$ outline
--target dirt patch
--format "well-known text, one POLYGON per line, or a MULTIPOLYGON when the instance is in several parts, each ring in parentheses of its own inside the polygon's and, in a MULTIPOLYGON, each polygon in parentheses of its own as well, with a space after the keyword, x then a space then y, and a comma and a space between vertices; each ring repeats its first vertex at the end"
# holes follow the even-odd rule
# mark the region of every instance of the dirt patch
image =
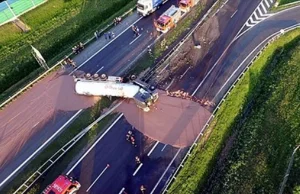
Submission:
POLYGON ((126 103, 122 103, 122 104, 118 109, 118 111, 123 112, 125 117, 130 124, 145 135, 153 139, 161 142, 167 144, 177 147, 183 147, 190 146, 200 132, 208 118, 210 117, 211 113, 197 103, 189 100, 178 98, 168 96, 165 91, 159 91, 159 99, 155 105, 150 112, 145 112, 141 109, 137 108, 135 102, 131 100, 126 103))

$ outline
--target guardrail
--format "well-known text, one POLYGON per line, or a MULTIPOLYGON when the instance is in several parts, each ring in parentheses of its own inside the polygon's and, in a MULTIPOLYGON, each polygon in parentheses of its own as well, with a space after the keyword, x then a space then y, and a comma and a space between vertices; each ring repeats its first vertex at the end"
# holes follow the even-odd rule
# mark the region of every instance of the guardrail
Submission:
MULTIPOLYGON (((200 136, 202 136, 204 131, 205 131, 216 114, 222 104, 226 99, 229 95, 232 90, 236 85, 243 77, 250 67, 263 51, 267 46, 282 35, 283 33, 279 31, 273 34, 264 40, 260 45, 262 45, 265 41, 266 43, 265 44, 257 53, 252 59, 249 63, 235 80, 233 83, 226 92, 214 110, 212 114, 209 118, 205 125, 197 136, 195 140, 182 160, 175 172, 168 178, 167 183, 163 189, 163 194, 168 193, 168 189, 170 185, 173 181, 176 181, 176 176, 181 168, 183 168, 186 161, 195 147, 197 146, 197 142, 199 141, 200 136)), ((284 29, 283 28, 284 32, 288 32, 297 28, 300 28, 300 23, 295 25, 284 29)), ((252 52, 258 49, 258 47, 256 47, 252 52)), ((231 79, 230 77, 228 80, 231 79)), ((239 69, 238 67, 237 70, 239 69)))
POLYGON ((121 101, 98 118, 79 133, 55 153, 30 176, 13 194, 24 194, 28 189, 32 187, 35 182, 50 168, 69 150, 86 134, 92 129, 92 127, 108 115, 118 107, 122 102, 123 101, 121 101))
MULTIPOLYGON (((219 2, 220 1, 216 1, 202 18, 192 29, 192 30, 183 37, 182 40, 175 45, 161 60, 144 75, 143 81, 149 81, 151 77, 159 72, 161 72, 168 64, 171 59, 177 52, 181 47, 188 39, 194 32, 199 26, 209 15, 217 5, 219 2)), ((222 5, 221 7, 225 5, 228 0, 226 0, 222 5)))
MULTIPOLYGON (((62 64, 62 63, 64 59, 61 59, 54 65, 46 71, 39 76, 24 87, 17 92, 2 103, 1 102, 0 109, 1 109, 15 98, 32 86, 41 79, 56 68, 57 67, 62 64)), ((106 31, 115 24, 113 22, 109 24, 105 27, 106 28, 101 29, 99 33, 101 34, 106 31)), ((133 11, 133 10, 137 7, 135 6, 131 8, 121 16, 119 17, 124 17, 133 11)), ((85 45, 89 43, 93 40, 95 39, 94 35, 93 37, 85 41, 84 44, 85 45)), ((74 52, 70 52, 67 56, 66 54, 67 57, 71 57, 73 53, 74 52)), ((71 48, 70 49, 71 51, 71 48)))

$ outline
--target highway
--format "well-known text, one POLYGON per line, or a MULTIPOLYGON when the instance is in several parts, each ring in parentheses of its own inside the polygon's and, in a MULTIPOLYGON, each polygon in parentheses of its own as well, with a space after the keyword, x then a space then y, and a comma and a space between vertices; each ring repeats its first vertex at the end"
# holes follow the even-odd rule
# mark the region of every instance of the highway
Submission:
MULTIPOLYGON (((159 193, 167 179, 178 165, 187 149, 180 150, 171 146, 156 142, 135 131, 138 141, 138 147, 134 149, 125 139, 125 134, 131 127, 122 117, 113 128, 112 127, 105 137, 79 162, 70 173, 74 176, 79 179, 83 186, 80 193, 84 193, 88 190, 89 193, 118 193, 124 188, 129 193, 138 193, 140 184, 144 184, 147 188, 147 192, 159 193), (137 173, 133 176, 137 167, 134 161, 134 155, 140 155, 142 159, 143 164, 137 173), (161 182, 157 181, 162 177, 161 182), (165 171, 167 173, 162 178, 165 171), (109 163, 110 167, 106 168, 109 163)), ((206 57, 196 68, 189 70, 183 78, 178 81, 173 82, 171 89, 184 89, 192 93, 197 89, 196 96, 201 98, 206 97, 217 102, 224 93, 225 89, 219 92, 222 85, 231 74, 260 42, 273 33, 283 28, 300 22, 299 8, 273 16, 252 27, 252 28, 228 47, 238 32, 260 1, 256 0, 247 3, 236 0, 229 0, 227 4, 239 2, 238 10, 232 10, 232 14, 237 11, 234 16, 228 21, 222 21, 228 24, 224 26, 220 37, 206 57), (200 87, 198 83, 202 83, 200 87)), ((98 71, 101 66, 101 72, 120 73, 122 68, 145 48, 149 44, 154 41, 154 37, 149 37, 146 33, 142 33, 141 37, 135 40, 131 31, 128 30, 106 48, 85 64, 81 69, 92 73, 98 71)), ((35 135, 33 140, 39 139, 42 135, 44 140, 53 134, 55 130, 60 128, 67 120, 73 116, 75 112, 63 113, 48 123, 43 126, 43 129, 52 129, 50 133, 41 132, 35 135)), ((3 167, 10 170, 1 170, 0 181, 29 155, 23 153, 17 161, 10 166, 3 167)), ((153 26, 146 22, 152 22, 152 17, 140 20, 137 24, 140 28, 148 29, 153 31, 153 26)), ((30 146, 31 154, 38 145, 30 146)), ((241 64, 246 64, 248 60, 241 64)), ((234 74, 238 75, 239 71, 234 74)))
MULTIPOLYGON (((49 79, 51 82, 51 77, 47 76, 32 88, 0 112, 0 147, 6 150, 0 153, 0 189, 6 182, 8 177, 12 176, 12 173, 25 166, 29 159, 33 158, 35 154, 43 148, 53 138, 61 133, 65 127, 69 125, 81 113, 77 111, 58 111, 53 109, 52 104, 45 102, 44 93, 49 89, 48 85, 49 79)), ((116 38, 108 44, 100 51, 94 51, 97 53, 88 53, 94 57, 89 57, 84 61, 75 59, 80 67, 79 70, 92 73, 106 73, 112 75, 120 75, 138 55, 149 45, 153 43, 158 36, 152 21, 173 4, 176 4, 177 0, 170 0, 152 15, 148 17, 144 18, 139 17, 136 12, 132 17, 137 19, 131 22, 140 27, 140 37, 134 37, 130 26, 119 34, 116 34, 116 38)), ((83 53, 88 52, 89 47, 83 53)))
MULTIPOLYGON (((83 183, 83 189, 78 193, 118 193, 124 190, 128 193, 139 193, 139 189, 140 185, 145 185, 147 189, 147 193, 160 193, 168 178, 175 170, 188 148, 180 150, 171 146, 149 140, 137 131, 135 131, 139 140, 138 148, 132 147, 125 139, 126 132, 132 127, 122 117, 118 123, 113 126, 104 138, 86 155, 84 159, 70 169, 69 173, 83 183), (142 159, 143 164, 139 169, 134 160, 134 156, 138 154, 142 159), (109 162, 110 168, 105 167, 109 162), (135 170, 138 170, 135 175, 135 170)), ((189 70, 182 79, 177 79, 170 88, 170 90, 183 89, 191 93, 195 93, 196 97, 207 97, 218 102, 230 85, 230 82, 223 86, 227 79, 234 73, 231 79, 234 80, 239 74, 243 67, 247 65, 251 58, 257 51, 259 47, 257 47, 262 41, 275 32, 283 28, 296 24, 300 22, 299 8, 273 16, 252 27, 242 36, 235 40, 236 35, 260 1, 256 1, 248 15, 243 17, 246 20, 240 20, 245 13, 245 7, 249 8, 250 4, 240 3, 232 20, 226 21, 228 26, 224 27, 220 37, 207 55, 211 57, 203 61, 194 69, 189 70), (254 48, 256 52, 252 53, 250 57, 247 57, 254 48), (240 71, 235 71, 240 64, 240 71), (236 24, 240 26, 233 29, 236 24), (224 89, 219 92, 222 87, 224 89), (202 83, 199 88, 199 83, 202 83), (226 51, 223 55, 224 50, 226 51)), ((235 0, 229 0, 228 4, 237 2, 235 0)), ((232 14, 236 11, 232 9, 232 14)), ((182 74, 177 74, 178 77, 182 74)))

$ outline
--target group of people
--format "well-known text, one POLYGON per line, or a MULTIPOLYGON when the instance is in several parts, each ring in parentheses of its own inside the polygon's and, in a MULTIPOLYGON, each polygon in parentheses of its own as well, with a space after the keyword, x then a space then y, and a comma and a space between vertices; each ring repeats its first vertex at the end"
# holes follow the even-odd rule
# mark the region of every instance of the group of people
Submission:
POLYGON ((204 99, 198 99, 195 97, 188 94, 190 93, 179 90, 176 90, 178 91, 172 92, 166 91, 168 96, 180 98, 184 99, 191 100, 200 104, 204 106, 212 106, 216 105, 214 103, 204 99))
POLYGON ((122 20, 122 18, 120 17, 116 17, 114 20, 114 24, 115 26, 121 22, 122 20))
POLYGON ((104 36, 106 40, 110 40, 114 38, 115 36, 115 34, 114 33, 109 31, 109 32, 104 33, 104 36))
POLYGON ((132 132, 130 129, 126 135, 126 140, 130 142, 134 147, 138 147, 137 146, 133 132, 132 132))
POLYGON ((135 38, 136 37, 140 35, 139 30, 140 29, 136 26, 132 25, 132 30, 134 34, 135 38))
POLYGON ((63 61, 63 65, 70 65, 74 67, 75 69, 77 67, 74 61, 67 56, 66 56, 64 60, 63 61))
POLYGON ((84 45, 81 41, 79 44, 74 46, 72 49, 74 54, 77 54, 81 52, 84 48, 84 45))
MULTIPOLYGON (((146 187, 143 185, 141 185, 140 188, 140 190, 142 194, 146 194, 146 187)), ((130 194, 124 190, 122 193, 123 194, 130 194)))

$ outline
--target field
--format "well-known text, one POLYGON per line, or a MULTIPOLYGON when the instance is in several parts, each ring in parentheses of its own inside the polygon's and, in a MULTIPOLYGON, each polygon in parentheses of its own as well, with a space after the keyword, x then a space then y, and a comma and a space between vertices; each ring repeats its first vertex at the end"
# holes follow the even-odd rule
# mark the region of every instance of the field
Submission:
POLYGON ((295 2, 300 1, 298 0, 278 0, 280 6, 281 5, 282 5, 295 2))
MULTIPOLYGON (((190 194, 195 193, 277 193, 284 176, 289 160, 294 148, 300 143, 300 81, 299 77, 300 69, 299 63, 300 57, 300 30, 298 29, 283 36, 266 49, 227 98, 208 129, 176 178, 169 189, 169 193, 175 194, 180 193, 190 194)), ((300 179, 300 156, 299 152, 295 156, 294 164, 291 169, 285 192, 290 193, 299 189, 300 179)))
POLYGON ((112 21, 115 16, 120 15, 126 11, 137 2, 133 0, 112 0, 108 1, 102 0, 92 0, 88 1, 84 0, 50 0, 34 10, 23 15, 20 19, 26 23, 32 30, 26 33, 22 33, 11 23, 0 27, 0 92, 3 99, 5 89, 6 90, 30 74, 37 74, 41 69, 38 71, 39 66, 35 61, 31 54, 30 45, 35 46, 42 54, 50 66, 67 54, 71 52, 71 47, 80 41, 83 41, 92 36, 96 29, 100 29, 112 21))

